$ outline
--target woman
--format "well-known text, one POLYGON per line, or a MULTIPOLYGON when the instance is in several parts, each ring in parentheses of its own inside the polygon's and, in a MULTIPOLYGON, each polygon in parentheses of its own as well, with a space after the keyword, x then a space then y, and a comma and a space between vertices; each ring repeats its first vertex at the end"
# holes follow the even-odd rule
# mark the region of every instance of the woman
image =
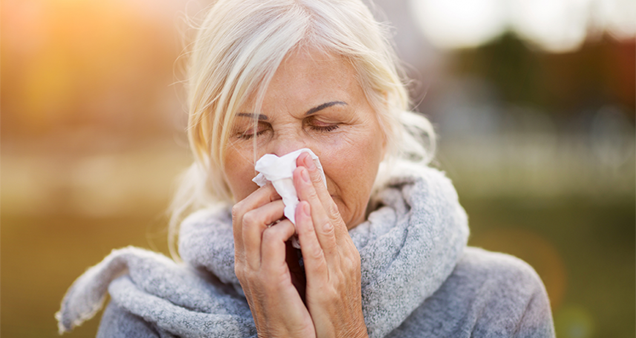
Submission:
POLYGON ((349 0, 220 0, 213 5, 199 32, 190 57, 189 82, 189 137, 196 161, 186 174, 174 202, 171 238, 179 234, 179 254, 185 263, 177 264, 163 256, 135 248, 118 249, 78 279, 69 290, 57 315, 61 332, 67 331, 99 310, 107 289, 112 299, 102 318, 98 337, 245 337, 444 337, 495 336, 552 337, 554 333, 547 294, 537 274, 525 263, 508 256, 465 247, 468 234, 467 221, 450 181, 436 170, 426 167, 434 148, 434 131, 425 119, 407 111, 407 95, 398 75, 394 55, 379 25, 361 1, 349 0), (299 199, 294 223, 284 217, 284 203, 271 183, 260 187, 253 183, 255 161, 265 154, 284 155, 305 147, 317 155, 325 177, 307 151, 296 159, 292 182, 299 199), (297 234, 300 250, 288 244, 297 234), (174 225, 190 213, 179 228, 174 225))

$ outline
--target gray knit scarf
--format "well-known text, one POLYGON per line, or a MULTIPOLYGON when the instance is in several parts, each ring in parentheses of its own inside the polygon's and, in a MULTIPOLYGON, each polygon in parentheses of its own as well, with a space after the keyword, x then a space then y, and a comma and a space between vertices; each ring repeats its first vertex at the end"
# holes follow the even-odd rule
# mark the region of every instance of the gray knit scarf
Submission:
MULTIPOLYGON (((115 250, 100 263, 88 270, 76 280, 64 297, 60 311, 56 314, 60 332, 66 332, 90 318, 101 308, 107 291, 118 307, 143 319, 164 337, 256 337, 256 331, 251 313, 234 271, 234 248, 231 217, 227 207, 196 212, 186 219, 181 226, 179 246, 184 263, 176 263, 160 254, 133 247, 115 250)), ((457 195, 449 179, 436 169, 419 167, 410 170, 405 167, 385 185, 372 201, 373 210, 366 221, 349 232, 361 256, 362 309, 370 337, 384 337, 400 325, 423 301, 437 290, 451 273, 466 246, 468 231, 466 214, 458 202, 457 195)))

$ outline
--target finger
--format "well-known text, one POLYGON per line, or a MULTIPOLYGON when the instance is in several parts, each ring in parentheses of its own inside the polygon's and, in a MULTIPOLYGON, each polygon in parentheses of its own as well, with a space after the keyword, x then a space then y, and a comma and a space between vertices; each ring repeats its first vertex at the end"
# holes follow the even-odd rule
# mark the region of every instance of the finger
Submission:
POLYGON ((261 248, 262 254, 262 263, 261 265, 263 269, 277 271, 286 266, 286 247, 285 242, 295 234, 296 230, 293 224, 287 219, 286 219, 268 228, 263 232, 261 248))
POLYGON ((295 213, 296 227, 303 256, 304 265, 308 281, 314 281, 318 283, 323 283, 328 281, 329 276, 327 263, 325 255, 316 235, 311 215, 311 207, 307 201, 301 201, 298 205, 295 213))
POLYGON ((261 246, 263 238, 263 232, 273 223, 280 219, 284 216, 284 204, 281 200, 277 200, 249 211, 243 216, 242 233, 245 256, 245 260, 250 268, 257 269, 261 267, 261 246))
POLYGON ((335 228, 336 235, 336 239, 339 243, 340 237, 348 237, 348 230, 344 222, 341 217, 337 206, 330 194, 326 186, 326 182, 323 180, 323 176, 315 164, 314 161, 308 153, 302 153, 297 160, 297 166, 303 166, 308 170, 310 179, 313 185, 317 195, 327 215, 335 228))
POLYGON ((298 157, 297 162, 297 167, 301 166, 307 168, 312 183, 315 187, 320 199, 325 201, 332 199, 327 189, 327 183, 323 180, 323 176, 309 153, 305 152, 298 157))
POLYGON ((243 243, 242 227, 244 214, 249 211, 275 200, 280 199, 280 197, 272 185, 269 183, 262 187, 261 187, 244 199, 238 202, 233 206, 232 211, 233 232, 235 245, 235 253, 237 259, 243 259, 244 248, 243 243))
POLYGON ((311 208, 311 218, 314 230, 320 245, 325 254, 327 261, 331 264, 335 264, 338 259, 336 235, 334 229, 334 222, 338 222, 331 219, 326 211, 322 202, 318 196, 315 187, 310 180, 308 170, 304 167, 298 167, 294 173, 294 183, 298 192, 298 196, 301 201, 307 201, 311 208))

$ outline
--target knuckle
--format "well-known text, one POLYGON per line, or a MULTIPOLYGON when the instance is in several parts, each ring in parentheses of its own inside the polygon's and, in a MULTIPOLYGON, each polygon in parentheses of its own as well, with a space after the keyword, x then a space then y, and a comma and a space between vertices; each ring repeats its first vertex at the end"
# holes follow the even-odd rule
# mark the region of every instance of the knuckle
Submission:
POLYGON ((342 264, 343 270, 347 271, 351 271, 355 270, 355 264, 353 260, 351 259, 344 259, 342 264))
POLYGON ((334 224, 339 224, 344 223, 340 214, 338 207, 336 203, 332 201, 330 201, 326 207, 329 218, 334 224))
POLYGON ((342 226, 346 228, 346 225, 342 219, 339 214, 330 214, 329 218, 333 225, 342 226))
POLYGON ((322 233, 325 235, 331 236, 335 236, 335 232, 333 224, 334 223, 330 220, 323 223, 323 224, 320 228, 322 233))
POLYGON ((360 269, 360 260, 359 255, 351 255, 351 254, 346 256, 343 260, 343 268, 348 271, 356 271, 360 269))
POLYGON ((247 212, 243 217, 242 224, 243 222, 243 227, 249 226, 255 224, 257 221, 257 215, 253 212, 247 212))
POLYGON ((278 237, 277 234, 277 233, 274 228, 267 228, 263 233, 263 245, 268 245, 268 244, 273 242, 278 237))
POLYGON ((313 172, 308 170, 310 174, 310 178, 314 184, 315 183, 318 184, 318 183, 323 184, 322 175, 321 175, 319 170, 313 170, 313 172))
POLYGON ((231 212, 233 221, 234 220, 238 220, 240 217, 240 216, 242 209, 242 201, 240 201, 233 205, 231 212))
POLYGON ((332 202, 328 203, 328 212, 330 216, 331 217, 335 219, 340 220, 341 217, 340 216, 339 210, 337 205, 335 202, 331 201, 332 202))
POLYGON ((234 268, 235 274, 239 280, 243 280, 245 275, 244 273, 244 269, 242 264, 235 264, 235 270, 234 268))
POLYGON ((313 246, 308 253, 309 253, 310 257, 315 260, 321 260, 323 257, 323 253, 322 249, 318 246, 313 246))
POLYGON ((316 190, 314 189, 316 188, 310 187, 312 188, 308 189, 307 194, 309 200, 314 200, 318 199, 318 195, 316 190))

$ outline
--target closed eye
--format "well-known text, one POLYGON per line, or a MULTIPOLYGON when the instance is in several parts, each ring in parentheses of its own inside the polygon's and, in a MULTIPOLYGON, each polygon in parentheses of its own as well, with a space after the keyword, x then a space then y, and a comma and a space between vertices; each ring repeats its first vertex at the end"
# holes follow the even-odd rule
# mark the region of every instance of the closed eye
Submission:
POLYGON ((248 129, 248 130, 242 132, 238 132, 236 135, 239 139, 248 140, 254 137, 255 136, 259 136, 263 134, 269 130, 269 125, 265 123, 261 122, 259 122, 257 127, 248 129))
POLYGON ((313 130, 321 132, 330 132, 339 128, 339 125, 335 124, 334 125, 320 126, 312 125, 309 127, 313 130))
POLYGON ((340 124, 333 121, 322 121, 316 116, 310 116, 305 120, 305 124, 309 127, 310 130, 320 132, 330 132, 335 130, 339 128, 340 124))
POLYGON ((259 136, 266 132, 266 130, 262 130, 255 133, 249 132, 245 132, 238 135, 239 138, 241 139, 248 140, 255 136, 259 136))

